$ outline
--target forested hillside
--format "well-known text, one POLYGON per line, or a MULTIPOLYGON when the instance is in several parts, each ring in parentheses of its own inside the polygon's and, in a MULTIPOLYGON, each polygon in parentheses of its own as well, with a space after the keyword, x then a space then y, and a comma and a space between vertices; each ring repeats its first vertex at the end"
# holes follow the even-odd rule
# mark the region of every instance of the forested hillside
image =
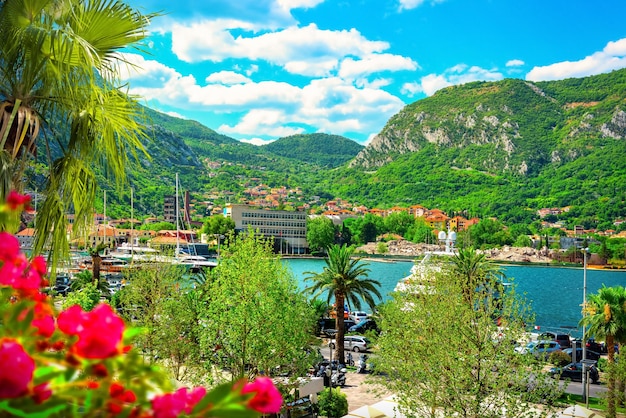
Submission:
MULTIPOLYGON (((329 199, 337 197, 370 207, 419 204, 469 216, 496 217, 507 223, 528 223, 537 219, 536 210, 547 207, 570 207, 564 219, 567 223, 609 229, 615 219, 626 217, 626 69, 592 77, 535 83, 514 79, 491 82, 477 82, 443 89, 431 97, 411 103, 391 119, 367 148, 341 136, 320 134, 290 136, 260 147, 240 142, 193 121, 176 118, 147 109, 151 139, 146 145, 151 159, 140 156, 140 165, 131 167, 131 183, 134 190, 136 216, 162 213, 163 195, 174 193, 176 172, 180 175, 181 190, 189 190, 198 201, 217 196, 219 201, 239 201, 252 179, 272 187, 302 188, 304 200, 314 195, 329 199)), ((109 211, 113 216, 129 214, 130 186, 120 192, 107 182, 106 173, 101 173, 102 188, 109 191, 109 211)), ((33 186, 46 171, 40 166, 33 177, 33 186)))
POLYGON ((568 217, 587 226, 596 226, 626 215, 626 69, 611 73, 582 79, 535 83, 519 80, 471 83, 442 90, 431 97, 408 105, 390 120, 378 136, 350 164, 350 168, 334 173, 327 185, 335 193, 366 204, 382 205, 389 203, 417 202, 430 207, 436 206, 451 212, 465 211, 477 216, 496 216, 508 222, 517 222, 531 219, 538 208, 572 206, 568 217))

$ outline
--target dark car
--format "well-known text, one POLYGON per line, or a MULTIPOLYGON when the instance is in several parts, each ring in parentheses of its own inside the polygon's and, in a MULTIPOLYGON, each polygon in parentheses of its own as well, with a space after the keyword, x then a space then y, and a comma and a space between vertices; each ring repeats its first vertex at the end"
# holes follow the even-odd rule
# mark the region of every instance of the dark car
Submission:
MULTIPOLYGON (((550 369, 550 373, 554 378, 565 379, 569 379, 573 381, 582 381, 583 363, 571 363, 561 368, 554 368, 550 369)), ((594 364, 589 367, 589 380, 595 384, 599 382, 599 374, 598 370, 594 364)))
POLYGON ((572 347, 571 342, 570 335, 567 334, 554 332, 550 331, 546 331, 539 335, 538 339, 543 340, 552 340, 558 342, 562 349, 572 347))
MULTIPOLYGON (((337 332, 335 320, 331 319, 332 320, 324 320, 324 323, 320 329, 320 333, 326 336, 330 337, 334 337, 337 332)), ((344 322, 344 331, 346 332, 357 323, 355 321, 346 319, 344 322)))
POLYGON ((606 347, 604 343, 597 342, 594 338, 589 338, 586 343, 586 347, 588 350, 592 350, 599 353, 606 353, 607 351, 606 347))
POLYGON ((379 332, 379 329, 376 323, 373 319, 366 319, 351 327, 347 330, 350 332, 364 333, 366 331, 370 330, 374 330, 375 332, 379 332))
MULTIPOLYGON (((576 362, 580 361, 583 357, 583 351, 581 347, 574 349, 575 348, 570 348, 563 350, 562 351, 570 356, 571 361, 576 361, 576 362), (576 350, 576 354, 575 359, 571 358, 574 350, 576 350)), ((597 352, 587 349, 586 350, 586 358, 587 360, 591 360, 598 361, 601 356, 601 354, 597 352)))

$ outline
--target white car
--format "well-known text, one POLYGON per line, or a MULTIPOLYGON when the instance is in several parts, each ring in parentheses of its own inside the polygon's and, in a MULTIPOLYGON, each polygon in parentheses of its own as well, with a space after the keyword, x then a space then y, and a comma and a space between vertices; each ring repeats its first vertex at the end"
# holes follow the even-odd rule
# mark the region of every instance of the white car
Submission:
POLYGON ((366 312, 362 311, 352 311, 354 312, 350 312, 348 318, 355 321, 358 325, 359 322, 368 318, 368 314, 366 312))
MULTIPOLYGON (((371 344, 370 340, 363 336, 354 335, 344 336, 344 350, 350 350, 356 352, 361 352, 368 351, 369 347, 371 344)), ((336 344, 336 340, 332 339, 329 343, 329 349, 335 349, 336 344)))

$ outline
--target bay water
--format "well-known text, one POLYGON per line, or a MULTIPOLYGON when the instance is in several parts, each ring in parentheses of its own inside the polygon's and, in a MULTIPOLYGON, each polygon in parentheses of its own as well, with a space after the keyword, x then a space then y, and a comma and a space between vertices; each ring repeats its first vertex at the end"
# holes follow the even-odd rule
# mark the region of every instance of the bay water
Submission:
MULTIPOLYGON (((502 270, 506 276, 506 281, 514 285, 517 293, 526 299, 535 313, 535 325, 541 330, 565 331, 574 337, 582 337, 582 329, 577 325, 582 316, 581 307, 583 300, 584 268, 576 268, 523 265, 502 265, 502 270)), ((388 300, 398 281, 410 275, 410 271, 414 263, 410 261, 377 261, 363 260, 369 264, 369 278, 377 280, 381 283, 380 291, 384 301, 388 300)), ((596 293, 604 285, 608 287, 621 285, 626 287, 626 271, 588 269, 586 271, 586 295, 596 293)), ((325 264, 322 259, 287 258, 282 261, 290 268, 303 291, 309 284, 304 279, 308 272, 321 272, 325 264)))

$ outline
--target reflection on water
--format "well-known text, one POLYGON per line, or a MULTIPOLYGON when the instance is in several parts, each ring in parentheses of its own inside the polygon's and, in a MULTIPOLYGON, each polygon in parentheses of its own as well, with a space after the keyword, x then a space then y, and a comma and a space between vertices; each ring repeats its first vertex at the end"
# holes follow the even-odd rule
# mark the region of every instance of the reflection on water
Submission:
MULTIPOLYGON (((584 272, 582 268, 545 267, 541 266, 502 266, 508 282, 512 282, 516 287, 517 293, 525 296, 534 310, 536 319, 535 323, 543 330, 556 329, 564 329, 573 336, 580 336, 581 332, 578 323, 581 317, 581 305, 583 301, 583 292, 584 272)), ((413 262, 384 262, 368 261, 370 270, 369 277, 380 281, 383 300, 387 300, 399 280, 409 275, 413 262)), ((620 285, 626 286, 626 271, 611 271, 587 269, 587 295, 595 293, 604 285, 608 287, 620 285)), ((325 261, 318 259, 285 259, 284 261, 290 268, 299 281, 301 290, 308 285, 303 279, 306 271, 321 272, 325 261)))

